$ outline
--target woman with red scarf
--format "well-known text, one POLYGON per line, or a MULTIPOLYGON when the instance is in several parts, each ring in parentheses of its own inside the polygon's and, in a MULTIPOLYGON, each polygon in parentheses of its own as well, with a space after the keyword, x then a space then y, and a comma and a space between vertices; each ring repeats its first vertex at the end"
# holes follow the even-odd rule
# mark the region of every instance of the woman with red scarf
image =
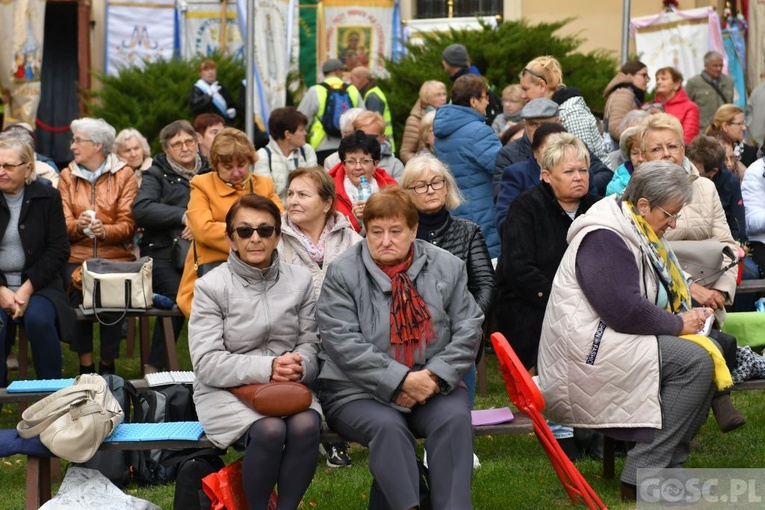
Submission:
POLYGON ((369 447, 369 468, 389 508, 413 509, 420 506, 415 437, 426 437, 432 508, 470 510, 473 451, 470 406, 466 387, 461 381, 473 363, 481 338, 483 314, 468 290, 465 264, 460 259, 416 237, 419 215, 405 190, 393 186, 371 196, 365 206, 363 218, 368 237, 347 250, 330 264, 324 281, 316 315, 324 350, 321 356, 324 362, 320 375, 322 405, 329 426, 345 438, 369 447))

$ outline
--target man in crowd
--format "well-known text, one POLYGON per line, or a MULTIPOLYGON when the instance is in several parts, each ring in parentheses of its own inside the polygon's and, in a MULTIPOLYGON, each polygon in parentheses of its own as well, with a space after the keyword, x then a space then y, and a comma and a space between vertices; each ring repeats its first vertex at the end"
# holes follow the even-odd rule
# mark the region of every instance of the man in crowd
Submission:
MULTIPOLYGON (((442 65, 445 72, 449 75, 452 82, 456 81, 459 77, 468 74, 480 74, 479 70, 471 64, 469 55, 465 46, 461 44, 451 44, 445 48, 442 54, 442 65)), ((487 124, 491 126, 496 116, 503 111, 501 99, 490 89, 487 94, 489 98, 489 104, 486 110, 487 124)))
POLYGON ((699 106, 700 128, 702 134, 713 121, 715 113, 721 105, 734 102, 735 85, 733 79, 722 73, 723 67, 723 57, 719 52, 710 51, 704 55, 704 69, 700 74, 689 79, 685 88, 688 97, 699 106))
POLYGON ((210 150, 213 141, 217 134, 221 132, 225 127, 225 121, 221 116, 214 113, 204 113, 194 117, 193 127, 198 136, 198 143, 200 152, 204 157, 209 158, 210 150))
POLYGON ((385 135, 391 146, 391 151, 395 153, 395 147, 392 126, 392 117, 390 108, 386 96, 377 84, 376 79, 367 67, 359 66, 353 69, 350 74, 350 82, 358 89, 362 96, 367 110, 374 111, 382 115, 385 122, 385 135))

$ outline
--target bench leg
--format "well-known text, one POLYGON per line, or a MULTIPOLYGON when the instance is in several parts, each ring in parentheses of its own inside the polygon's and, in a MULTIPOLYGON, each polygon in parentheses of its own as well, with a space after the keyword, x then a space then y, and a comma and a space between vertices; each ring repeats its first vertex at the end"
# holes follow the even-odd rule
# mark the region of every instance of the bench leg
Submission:
POLYGON ((148 363, 149 358, 151 341, 150 326, 150 321, 149 317, 144 317, 139 317, 140 337, 141 361, 142 371, 144 366, 148 363))
POLYGON ((35 510, 51 499, 51 459, 46 457, 40 457, 28 456, 27 461, 26 492, 26 506, 27 510, 35 510))
POLYGON ((604 435, 603 454, 603 479, 613 479, 615 476, 615 439, 604 435))
MULTIPOLYGON (((477 394, 482 397, 486 396, 488 392, 487 387, 486 359, 486 352, 484 351, 478 364, 476 369, 477 371, 477 394)), ((483 349, 483 340, 480 348, 483 349)))
POLYGON ((134 318, 126 317, 127 324, 126 347, 126 353, 127 357, 133 357, 134 354, 135 342, 136 322, 134 318))
POLYGON ((156 319, 162 321, 164 335, 166 359, 169 370, 178 372, 179 368, 177 356, 174 330, 173 326, 172 317, 163 317, 160 319, 156 319))

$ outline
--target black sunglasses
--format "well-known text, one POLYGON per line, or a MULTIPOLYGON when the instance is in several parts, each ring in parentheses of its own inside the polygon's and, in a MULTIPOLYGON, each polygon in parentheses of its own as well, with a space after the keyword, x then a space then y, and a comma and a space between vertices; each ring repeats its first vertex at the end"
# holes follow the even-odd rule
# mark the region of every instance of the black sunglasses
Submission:
POLYGON ((243 226, 234 228, 239 238, 243 239, 247 239, 251 238, 254 232, 257 232, 260 238, 265 239, 272 237, 275 231, 275 227, 268 225, 260 225, 262 226, 255 227, 243 226))

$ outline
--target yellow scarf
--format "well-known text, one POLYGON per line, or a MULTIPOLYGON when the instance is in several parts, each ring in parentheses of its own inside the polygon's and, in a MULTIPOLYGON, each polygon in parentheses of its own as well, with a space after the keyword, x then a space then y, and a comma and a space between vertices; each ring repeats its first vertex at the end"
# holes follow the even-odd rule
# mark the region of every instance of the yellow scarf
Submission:
MULTIPOLYGON (((647 242, 649 255, 668 293, 667 311, 674 313, 690 308, 690 292, 673 252, 655 233, 646 220, 641 216, 633 205, 625 201, 623 203, 629 212, 634 226, 647 242)), ((710 354, 714 367, 713 379, 718 389, 723 390, 733 385, 731 374, 719 349, 708 337, 698 334, 681 335, 681 337, 697 344, 710 354)))

